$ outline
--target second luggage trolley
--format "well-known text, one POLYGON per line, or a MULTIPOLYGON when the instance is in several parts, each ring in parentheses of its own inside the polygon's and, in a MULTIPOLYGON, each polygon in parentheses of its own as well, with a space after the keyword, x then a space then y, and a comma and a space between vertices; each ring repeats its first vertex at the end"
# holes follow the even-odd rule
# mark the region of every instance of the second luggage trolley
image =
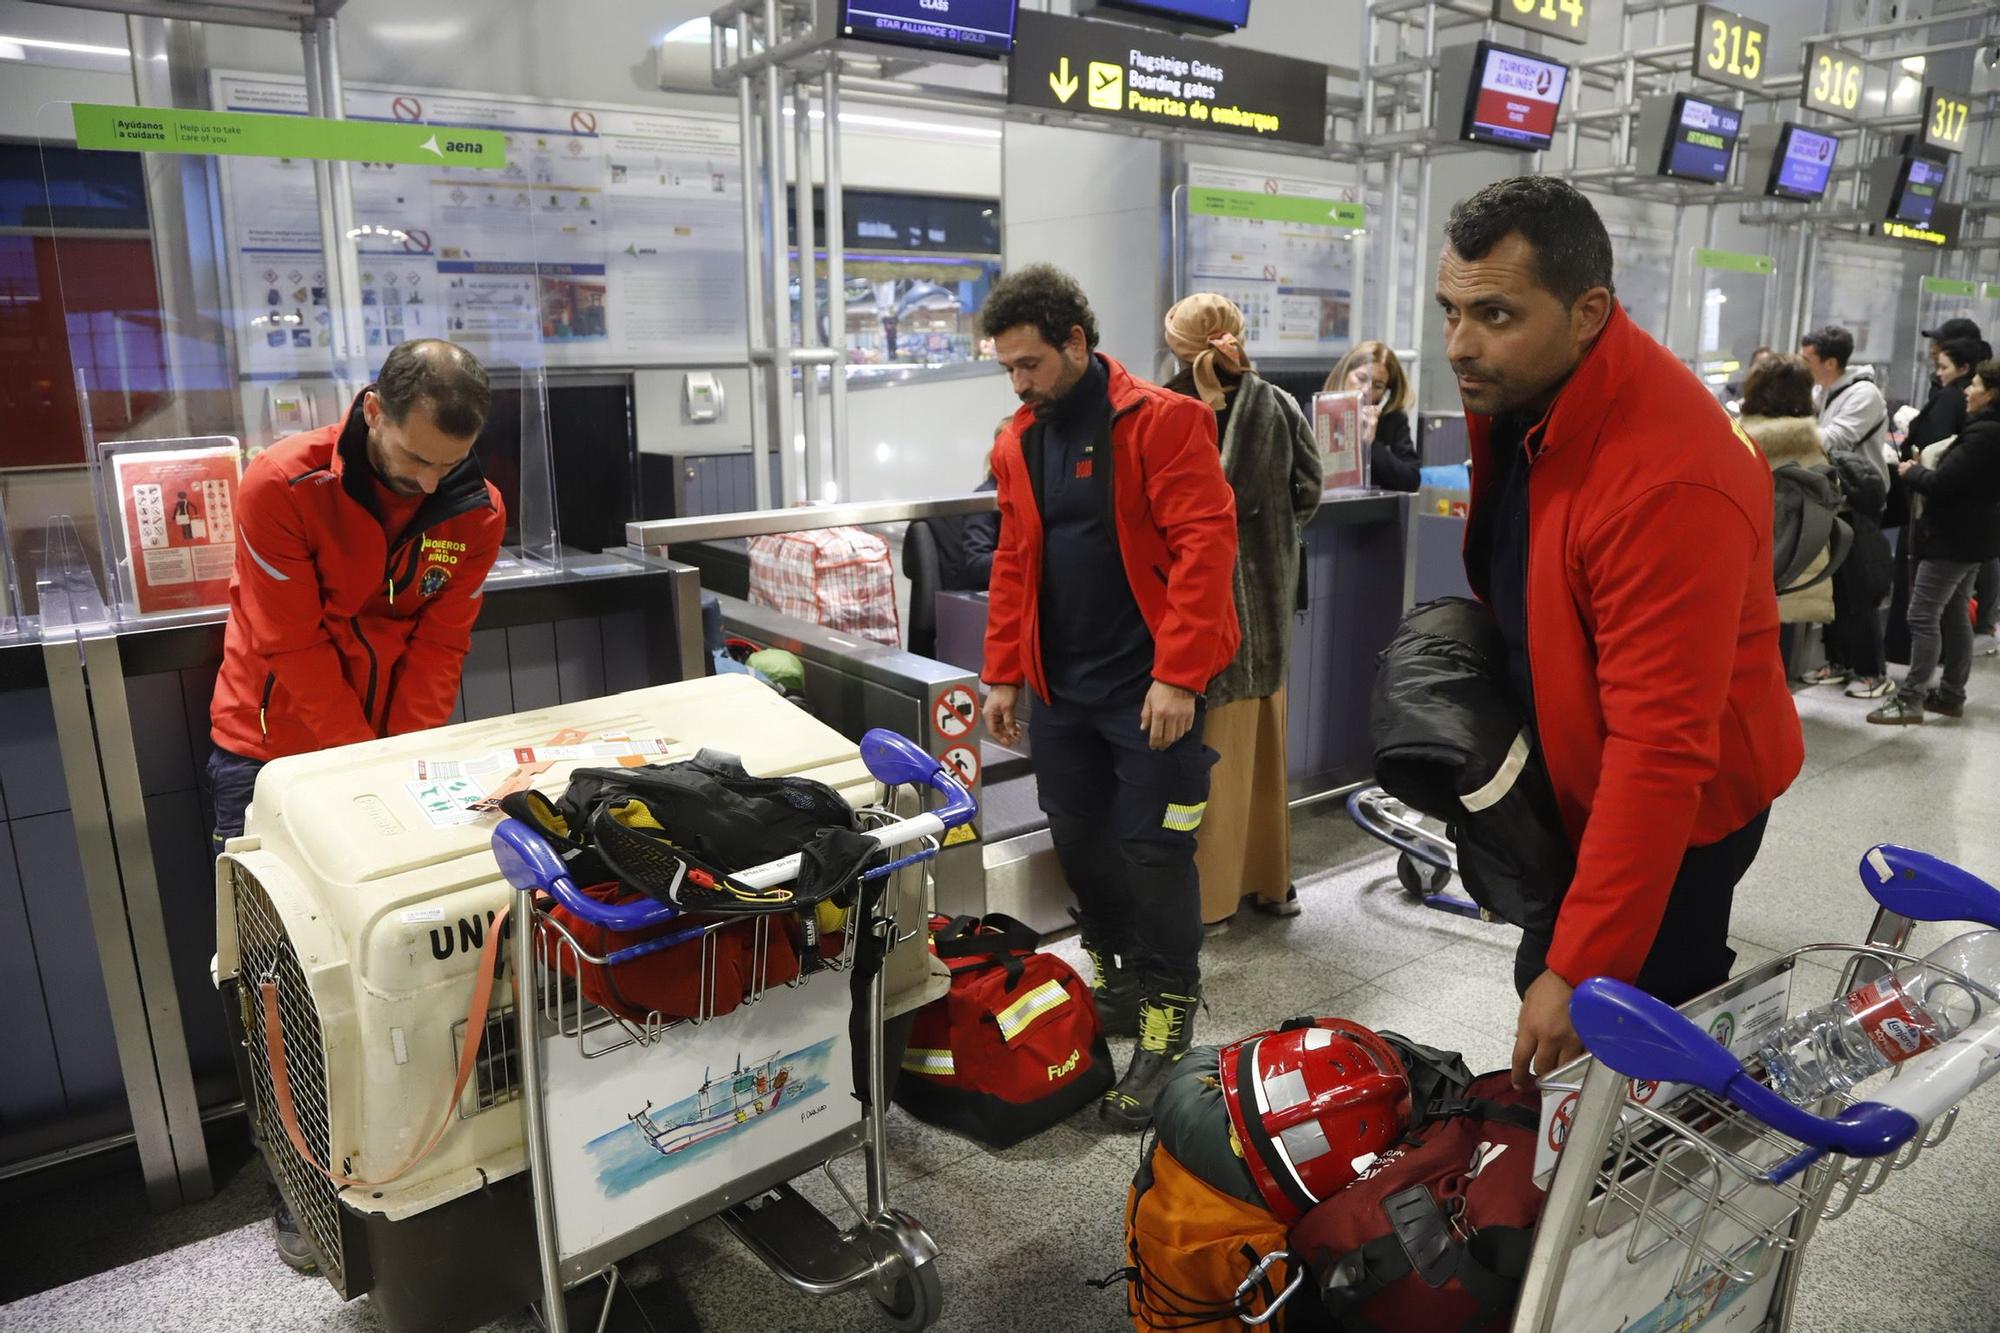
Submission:
POLYGON ((2000 997, 1984 980, 1949 974, 1973 1001, 1974 1017, 1957 1034, 1863 1085, 1861 1099, 1839 1095, 1809 1110, 1794 1106, 1768 1087, 1756 1054, 1780 1023, 1916 960, 1905 950, 1914 921, 1965 921, 2000 928, 2000 891, 1929 855, 1884 844, 1863 857, 1861 880, 1881 907, 1865 945, 1810 945, 1753 968, 1677 1010, 1624 984, 1596 978, 1578 987, 1570 1012, 1590 1056, 1545 1079, 1538 1173, 1555 1163, 1512 1328, 1515 1333, 1577 1333, 1615 1328, 1634 1333, 1711 1329, 1783 1333, 1795 1315, 1804 1250, 1818 1231, 1949 1137, 1961 1098, 2000 1069, 2000 997), (1798 962, 1818 953, 1845 957, 1835 994, 1794 996, 1798 962))
POLYGON ((1365 786, 1351 793, 1345 805, 1352 821, 1367 834, 1398 851, 1397 878, 1406 891, 1425 906, 1463 916, 1492 919, 1475 901, 1445 892, 1458 870, 1456 849, 1442 820, 1427 816, 1391 796, 1380 786, 1365 786))
MULTIPOLYGON (((889 1206, 884 1151, 884 985, 880 966, 861 994, 851 985, 864 934, 885 952, 917 935, 897 936, 892 916, 850 917, 837 942, 791 984, 764 985, 771 916, 753 916, 689 927, 596 957, 547 910, 554 905, 593 925, 622 932, 668 924, 680 914, 662 902, 605 904, 579 891, 556 852, 529 825, 509 818, 494 829, 493 846, 501 871, 516 890, 514 918, 535 928, 512 931, 511 966, 524 989, 517 1010, 544 1323, 549 1333, 567 1333, 564 1291, 596 1276, 607 1281, 606 1315, 618 1284, 617 1262, 713 1214, 781 1277, 805 1293, 825 1295, 866 1287, 896 1330, 928 1329, 943 1308, 936 1245, 916 1219, 889 1206), (748 930, 751 965, 747 998, 731 1011, 682 1020, 622 1016, 585 1002, 573 979, 586 966, 616 969, 667 948, 699 940, 702 996, 712 998, 720 930, 748 930), (786 1183, 819 1166, 856 1215, 852 1226, 838 1227, 786 1183), (867 1096, 861 1098, 848 1022, 857 1004, 865 1007, 867 1096), (865 1156, 866 1202, 856 1200, 831 1167, 857 1151, 865 1156)), ((905 737, 876 729, 859 746, 869 773, 890 790, 886 804, 860 812, 865 830, 885 849, 917 848, 862 876, 873 881, 934 857, 943 833, 973 818, 976 802, 947 770, 905 737), (892 814, 897 787, 929 787, 943 799, 936 809, 907 819, 892 814)), ((782 885, 797 878, 802 857, 794 855, 730 876, 752 890, 782 885)))
MULTIPOLYGON (((1861 862, 1862 883, 1881 906, 1864 945, 1813 944, 1757 966, 1677 1009, 1622 983, 1596 978, 1577 988, 1570 1013, 1589 1055, 1545 1078, 1535 1174, 1548 1190, 1510 1327, 1511 1333, 1785 1333, 1795 1314, 1805 1248, 1822 1224, 1836 1220, 1949 1137, 1963 1097, 2000 1071, 2000 994, 1989 983, 1927 964, 1973 1000, 1973 1017, 1956 1034, 1863 1084, 1864 1097, 1836 1096, 1810 1110, 1794 1106, 1767 1086, 1756 1053, 1785 1020, 1921 960, 1905 951, 1915 921, 1963 921, 2000 929, 2000 890, 1928 854, 1883 844, 1861 862), (1798 963, 1821 953, 1845 957, 1833 995, 1795 996, 1798 963)), ((1289 1251, 1268 1254, 1235 1294, 1243 1300, 1280 1261, 1291 1269, 1286 1289, 1261 1312, 1239 1317, 1245 1327, 1268 1327, 1309 1276, 1289 1251)))

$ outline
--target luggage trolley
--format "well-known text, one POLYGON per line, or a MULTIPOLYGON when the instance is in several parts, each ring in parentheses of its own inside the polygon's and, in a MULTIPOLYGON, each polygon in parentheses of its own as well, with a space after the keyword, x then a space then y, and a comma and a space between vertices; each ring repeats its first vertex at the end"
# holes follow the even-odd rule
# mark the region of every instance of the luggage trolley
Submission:
POLYGON ((1860 1099, 1840 1095, 1810 1110, 1794 1106, 1765 1085, 1754 1053, 1792 1012, 1793 971, 1801 957, 1824 953, 1847 955, 1840 995, 1914 959, 1905 949, 1913 921, 1968 921, 2000 928, 2000 890, 1929 855, 1885 844, 1870 851, 1860 864, 1863 882, 1881 908, 1865 945, 1811 945, 1757 967, 1677 1010, 1627 985, 1599 978, 1578 987, 1570 1013, 1590 1055, 1545 1080, 1541 1153, 1559 1152, 1512 1327, 1516 1333, 1568 1333, 1617 1327, 1632 1333, 1725 1328, 1783 1333, 1794 1315, 1803 1251, 1819 1230, 1949 1136, 1962 1098, 2000 1069, 2000 994, 1974 978, 1954 978, 1976 1002, 1976 1016, 1955 1036, 1897 1066, 1860 1099))
MULTIPOLYGON (((1811 945, 1754 968, 1677 1010, 1625 984, 1599 978, 1578 987, 1570 1012, 1589 1055, 1541 1080, 1543 1106, 1536 1175, 1548 1192, 1510 1329, 1514 1333, 1688 1333, 1700 1329, 1785 1333, 1794 1314, 1804 1248, 1822 1223, 1834 1221, 1950 1135, 1961 1099, 2000 1070, 2000 994, 1980 981, 1948 973, 1978 1003, 1976 1016, 1952 1038, 1900 1064, 1865 1099, 1838 1095, 1810 1111, 1793 1105, 1766 1086, 1754 1053, 1792 1013, 1794 970, 1802 957, 1824 953, 1848 955, 1838 995, 1919 959, 1904 950, 1915 921, 1968 921, 2000 930, 2000 890, 1928 854, 1883 844, 1863 857, 1861 879, 1881 907, 1865 945, 1811 945)), ((1244 1327, 1268 1327, 1309 1277, 1288 1251, 1266 1255, 1235 1293, 1244 1299, 1280 1261, 1294 1270, 1285 1288, 1259 1314, 1239 1316, 1244 1327)))
POLYGON ((1379 786, 1367 786, 1354 791, 1347 800, 1348 815, 1361 830, 1398 851, 1397 876, 1405 890, 1426 907, 1481 919, 1493 919, 1475 901, 1444 892, 1458 870, 1455 847, 1442 821, 1422 814, 1388 794, 1379 786))
MULTIPOLYGON (((745 1244, 793 1287, 818 1296, 866 1287, 898 1330, 930 1328, 943 1306, 936 1245, 916 1219, 889 1206, 884 1155, 884 984, 878 966, 862 1000, 849 991, 864 931, 886 951, 907 940, 888 915, 848 921, 837 950, 793 984, 765 987, 763 962, 771 917, 752 916, 684 929, 596 957, 542 908, 545 901, 603 928, 628 931, 669 923, 680 914, 664 902, 604 904, 579 891, 556 852, 527 824, 508 818, 495 827, 492 846, 503 874, 516 891, 515 916, 536 928, 512 931, 511 965, 531 986, 517 1006, 533 1202, 546 1330, 567 1333, 564 1290, 597 1276, 607 1281, 606 1318, 619 1281, 617 1262, 716 1212, 745 1244), (718 931, 752 931, 752 979, 746 1000, 731 1012, 681 1020, 622 1016, 584 1002, 573 979, 585 965, 609 968, 699 938, 703 996, 713 997, 718 931), (786 1183, 818 1165, 856 1214, 855 1224, 841 1230, 786 1183), (867 1099, 857 1106, 847 1022, 856 1002, 867 1004, 867 1099), (865 1159, 866 1207, 837 1179, 832 1164, 859 1151, 865 1159)), ((972 820, 974 799, 937 761, 901 735, 875 729, 860 744, 869 773, 889 788, 928 786, 943 798, 938 809, 903 820, 880 806, 861 811, 864 827, 883 848, 918 848, 861 876, 873 881, 935 857, 942 833, 972 820)), ((796 854, 730 876, 753 890, 781 885, 797 877, 802 859, 796 854)))

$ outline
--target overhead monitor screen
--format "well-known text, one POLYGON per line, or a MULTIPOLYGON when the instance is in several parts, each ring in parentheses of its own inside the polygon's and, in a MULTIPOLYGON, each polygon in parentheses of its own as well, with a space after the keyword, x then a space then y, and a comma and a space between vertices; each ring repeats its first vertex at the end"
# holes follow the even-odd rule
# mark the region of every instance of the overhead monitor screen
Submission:
POLYGON ((1786 122, 1781 133, 1765 193, 1778 198, 1807 202, 1818 202, 1827 191, 1839 141, 1836 137, 1811 130, 1794 123, 1786 122))
POLYGON ((953 54, 1005 57, 1013 48, 1018 0, 842 0, 841 25, 842 36, 873 42, 953 54))
POLYGON ((1239 30, 1249 24, 1250 0, 1097 0, 1096 5, 1082 7, 1081 13, 1104 12, 1116 18, 1115 11, 1124 11, 1134 15, 1165 20, 1171 26, 1221 33, 1239 30))
POLYGON ((1890 220, 1921 226, 1930 225, 1944 183, 1947 169, 1944 163, 1918 156, 1910 156, 1903 164, 1889 214, 1890 220))
POLYGON ((1551 143, 1569 72, 1567 65, 1482 40, 1475 54, 1473 80, 1462 138, 1526 150, 1546 149, 1551 143))
POLYGON ((1684 93, 1677 96, 1660 169, 1661 175, 1706 183, 1720 183, 1726 180, 1742 121, 1740 110, 1703 100, 1684 93))

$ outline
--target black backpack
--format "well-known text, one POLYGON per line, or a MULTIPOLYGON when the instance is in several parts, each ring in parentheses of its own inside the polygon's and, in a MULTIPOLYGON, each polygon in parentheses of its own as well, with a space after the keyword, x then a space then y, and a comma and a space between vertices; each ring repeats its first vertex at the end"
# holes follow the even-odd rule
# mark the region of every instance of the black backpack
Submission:
POLYGON ((1848 555, 1854 538, 1851 526, 1838 516, 1845 500, 1837 471, 1829 465, 1808 465, 1792 462, 1773 468, 1775 506, 1773 554, 1775 585, 1780 596, 1809 589, 1831 577, 1848 555), (1806 573, 1823 552, 1828 556, 1823 567, 1808 578, 1806 573))

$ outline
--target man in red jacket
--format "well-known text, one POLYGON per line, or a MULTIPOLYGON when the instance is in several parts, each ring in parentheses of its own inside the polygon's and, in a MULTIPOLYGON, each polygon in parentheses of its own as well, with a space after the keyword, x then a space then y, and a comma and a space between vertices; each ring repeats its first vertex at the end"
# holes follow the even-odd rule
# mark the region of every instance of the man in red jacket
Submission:
POLYGON ((1124 1128, 1144 1128, 1160 1083, 1191 1044, 1203 933, 1194 852, 1215 754, 1201 743, 1202 691, 1234 656, 1239 640, 1233 595, 1236 537, 1233 494, 1221 469, 1214 414, 1203 403, 1140 380, 1098 351, 1096 318, 1073 278, 1040 264, 1009 275, 990 293, 980 319, 1023 405, 998 439, 992 455, 1002 522, 993 562, 983 678, 990 686, 988 725, 1004 744, 1018 740, 1018 690, 1024 682, 1040 696, 1030 721, 1038 791, 1096 974, 1094 989, 1107 1031, 1140 1037, 1133 1061, 1099 1110, 1105 1119, 1124 1128))
POLYGON ((1523 938, 1517 956, 1516 1083, 1546 1073, 1582 1052, 1567 1013, 1571 989, 1591 975, 1615 976, 1678 1004, 1725 980, 1735 960, 1726 938, 1734 889, 1758 852, 1771 805, 1801 770, 1804 739, 1782 670, 1773 570, 1773 490, 1768 466, 1692 372, 1630 321, 1613 297, 1611 243, 1593 207, 1576 189, 1550 176, 1499 181, 1456 206, 1448 222, 1436 289, 1472 442, 1474 494, 1466 547, 1467 573, 1506 637, 1513 688, 1541 748, 1578 864, 1550 939, 1523 938))
MULTIPOLYGON (((486 372, 469 352, 441 339, 407 342, 390 351, 377 381, 359 393, 343 423, 283 439, 256 457, 245 471, 237 501, 238 544, 222 663, 212 699, 210 777, 216 851, 242 830, 258 772, 268 760, 442 725, 452 713, 484 579, 497 555, 505 525, 503 502, 470 453, 491 402, 486 372)), ((311 1270, 313 1255, 275 1189, 279 1254, 294 1267, 311 1270)))

